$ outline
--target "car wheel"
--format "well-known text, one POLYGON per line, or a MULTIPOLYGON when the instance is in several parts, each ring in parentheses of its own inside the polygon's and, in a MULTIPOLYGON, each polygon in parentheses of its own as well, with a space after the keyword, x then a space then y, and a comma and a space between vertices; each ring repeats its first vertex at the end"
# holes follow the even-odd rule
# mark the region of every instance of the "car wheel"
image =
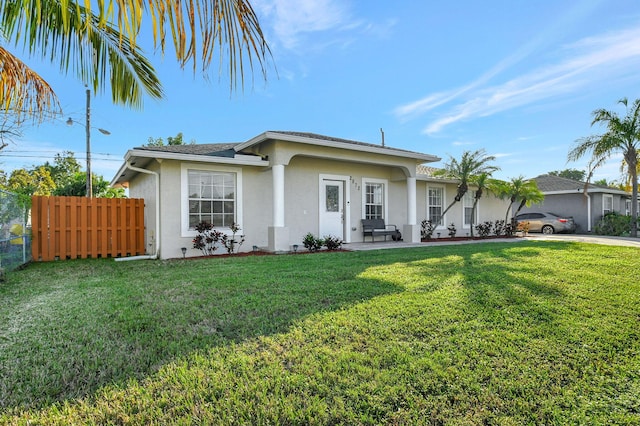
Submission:
POLYGON ((542 227, 542 233, 545 234, 552 234, 554 233, 554 229, 553 227, 549 225, 546 225, 542 227))

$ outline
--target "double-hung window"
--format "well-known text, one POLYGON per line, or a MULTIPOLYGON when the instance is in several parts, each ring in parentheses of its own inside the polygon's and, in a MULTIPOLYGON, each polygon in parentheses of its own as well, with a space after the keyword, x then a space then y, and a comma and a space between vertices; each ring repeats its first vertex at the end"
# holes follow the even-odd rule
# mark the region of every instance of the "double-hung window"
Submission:
POLYGON ((387 194, 386 181, 374 179, 363 180, 364 191, 363 196, 363 219, 386 219, 386 202, 387 194))
POLYGON ((445 225, 442 220, 442 215, 444 208, 444 189, 441 187, 428 187, 427 202, 428 219, 430 220, 434 226, 441 226, 445 225))
POLYGON ((188 229, 192 230, 201 222, 211 223, 216 227, 230 227, 232 223, 237 222, 237 177, 235 172, 196 170, 189 169, 187 173, 188 187, 188 229))
MULTIPOLYGON (((474 201, 474 195, 475 191, 467 191, 463 197, 463 227, 470 227, 471 223, 472 213, 474 201)), ((478 212, 476 208, 476 214, 473 223, 477 225, 478 212)))
POLYGON ((603 194, 603 215, 613 212, 613 195, 609 194, 603 194))

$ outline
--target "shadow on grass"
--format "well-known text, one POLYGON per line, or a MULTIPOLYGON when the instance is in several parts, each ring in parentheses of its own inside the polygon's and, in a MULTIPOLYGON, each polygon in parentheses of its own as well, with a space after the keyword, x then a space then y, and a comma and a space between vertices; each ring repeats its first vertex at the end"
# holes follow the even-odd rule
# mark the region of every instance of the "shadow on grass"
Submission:
POLYGON ((34 264, 27 269, 12 275, 11 282, 0 288, 4 306, 0 310, 0 409, 40 408, 49 404, 90 395, 104 385, 124 384, 130 379, 142 379, 177 358, 215 346, 220 346, 286 331, 295 322, 315 313, 335 310, 381 295, 402 291, 399 287, 384 282, 355 278, 369 263, 354 261, 352 253, 337 253, 302 256, 272 256, 213 259, 116 263, 109 260, 92 260, 34 264))
POLYGON ((12 276, 11 281, 0 293, 6 304, 0 311, 0 409, 40 408, 49 404, 92 395, 101 387, 112 384, 123 386, 129 379, 143 379, 173 360, 201 351, 287 331, 291 326, 313 314, 338 310, 381 296, 408 291, 434 292, 458 276, 466 294, 465 314, 468 319, 476 317, 491 318, 507 309, 520 315, 522 321, 547 326, 556 323, 556 314, 546 301, 564 296, 558 288, 525 277, 532 274, 549 274, 554 271, 542 265, 529 265, 526 261, 544 250, 566 250, 572 245, 562 243, 528 244, 491 243, 484 245, 468 245, 351 253, 325 253, 303 256, 274 256, 146 262, 81 261, 37 264, 12 276), (371 269, 381 272, 369 277, 365 272, 371 269))

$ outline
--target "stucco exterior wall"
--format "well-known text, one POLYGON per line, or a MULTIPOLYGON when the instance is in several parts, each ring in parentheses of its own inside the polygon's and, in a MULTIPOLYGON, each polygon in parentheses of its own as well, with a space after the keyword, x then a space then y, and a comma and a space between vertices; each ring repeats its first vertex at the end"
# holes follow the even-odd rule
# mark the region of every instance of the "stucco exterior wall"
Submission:
POLYGON ((345 240, 353 242, 359 242, 363 240, 360 220, 363 218, 363 199, 364 183, 368 179, 383 180, 387 185, 387 208, 388 214, 384 221, 389 224, 395 224, 400 230, 407 221, 407 201, 406 178, 399 180, 397 167, 364 164, 314 158, 302 156, 297 156, 292 158, 289 164, 285 169, 285 184, 286 188, 285 199, 285 224, 290 228, 290 236, 292 244, 302 244, 303 237, 309 232, 321 237, 319 227, 320 217, 320 182, 321 176, 346 177, 345 194, 345 202, 348 218, 345 240))
MULTIPOLYGON (((196 231, 185 231, 183 224, 186 202, 183 192, 183 170, 229 170, 227 166, 196 163, 182 163, 178 161, 164 160, 161 167, 161 235, 162 241, 161 258, 174 258, 182 256, 181 247, 187 247, 187 256, 198 256, 202 254, 199 250, 193 248, 193 239, 196 235, 196 231)), ((232 168, 240 171, 242 183, 238 190, 241 210, 238 215, 237 220, 241 228, 239 233, 247 236, 240 251, 251 251, 253 244, 261 247, 267 245, 267 228, 272 220, 272 210, 271 195, 272 191, 271 174, 263 168, 254 167, 232 168)))
MULTIPOLYGON (((364 194, 366 181, 384 182, 386 208, 384 216, 386 223, 396 225, 401 232, 408 223, 407 171, 416 165, 413 159, 396 159, 389 165, 374 164, 382 160, 376 155, 363 154, 360 162, 315 157, 315 150, 312 156, 302 154, 280 157, 286 163, 284 171, 285 201, 285 226, 288 230, 290 245, 297 244, 301 246, 304 235, 310 232, 321 238, 320 220, 321 182, 323 177, 335 178, 344 181, 345 231, 344 240, 348 242, 363 242, 361 220, 364 215, 364 194)), ((199 256, 202 252, 192 248, 195 231, 188 231, 183 223, 186 213, 185 174, 189 170, 223 170, 234 171, 238 173, 237 218, 246 239, 240 251, 249 251, 254 246, 265 249, 269 243, 269 229, 273 224, 273 176, 271 167, 239 166, 181 162, 176 160, 154 160, 146 167, 160 173, 160 223, 160 258, 176 258, 182 256, 181 247, 187 247, 187 256, 199 256)), ((130 181, 130 195, 146 199, 145 219, 147 226, 146 240, 149 254, 155 252, 157 227, 155 221, 155 176, 147 174, 138 174, 130 181)), ((420 226, 421 221, 427 217, 427 187, 432 186, 444 187, 444 209, 452 201, 456 191, 456 184, 420 181, 416 182, 416 226, 420 226)), ((503 219, 508 203, 487 194, 480 201, 478 208, 478 223, 503 219)), ((470 234, 469 226, 463 226, 463 203, 456 203, 447 214, 443 223, 437 230, 443 237, 447 236, 446 227, 451 223, 455 223, 459 236, 470 234)))
MULTIPOLYGON (((452 183, 425 181, 419 181, 417 185, 417 198, 418 224, 428 218, 428 187, 444 188, 443 212, 454 199, 457 192, 457 184, 452 183)), ((485 193, 478 203, 477 210, 477 220, 474 225, 488 221, 504 220, 509 203, 490 194, 485 193)), ((455 203, 445 215, 444 219, 436 229, 434 236, 435 238, 439 232, 441 238, 449 236, 447 228, 452 222, 455 226, 457 231, 457 236, 465 236, 471 232, 470 226, 464 224, 464 205, 462 201, 455 203)), ((474 191, 473 187, 470 187, 470 191, 474 191)), ((475 230, 473 234, 478 234, 475 230)))
MULTIPOLYGON (((145 200, 144 221, 145 219, 145 245, 147 254, 155 254, 157 238, 156 233, 156 176, 151 174, 141 173, 135 176, 129 183, 129 198, 141 198, 145 200)), ((159 171, 159 164, 155 162, 148 167, 148 169, 157 172, 159 171)))

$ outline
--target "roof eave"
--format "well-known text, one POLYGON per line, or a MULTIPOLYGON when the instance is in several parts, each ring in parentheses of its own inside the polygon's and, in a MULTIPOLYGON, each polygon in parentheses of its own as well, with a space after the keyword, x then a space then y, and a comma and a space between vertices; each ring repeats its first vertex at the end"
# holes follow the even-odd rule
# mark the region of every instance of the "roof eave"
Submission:
MULTIPOLYGON (((588 188, 586 193, 600 193, 615 194, 620 195, 631 196, 631 194, 621 190, 612 189, 610 190, 603 188, 588 188)), ((548 191, 540 190, 545 195, 552 195, 569 194, 584 193, 584 188, 578 188, 575 190, 562 190, 548 191)))
POLYGON ((268 140, 278 140, 337 148, 386 155, 390 155, 419 160, 422 162, 436 162, 442 159, 432 155, 412 152, 399 150, 387 147, 380 147, 352 144, 343 142, 324 139, 318 139, 302 136, 267 131, 233 148, 238 152, 268 140))
POLYGON ((119 184, 120 177, 128 170, 127 164, 134 158, 163 159, 194 162, 220 164, 225 164, 243 166, 268 167, 270 163, 258 157, 252 157, 244 156, 242 158, 219 157, 210 155, 190 154, 133 149, 128 151, 125 155, 124 162, 118 170, 116 175, 111 182, 112 186, 119 184))
POLYGON ((457 184, 461 183, 458 180, 441 178, 434 177, 432 176, 416 174, 416 178, 418 181, 422 181, 435 183, 452 184, 457 184))

